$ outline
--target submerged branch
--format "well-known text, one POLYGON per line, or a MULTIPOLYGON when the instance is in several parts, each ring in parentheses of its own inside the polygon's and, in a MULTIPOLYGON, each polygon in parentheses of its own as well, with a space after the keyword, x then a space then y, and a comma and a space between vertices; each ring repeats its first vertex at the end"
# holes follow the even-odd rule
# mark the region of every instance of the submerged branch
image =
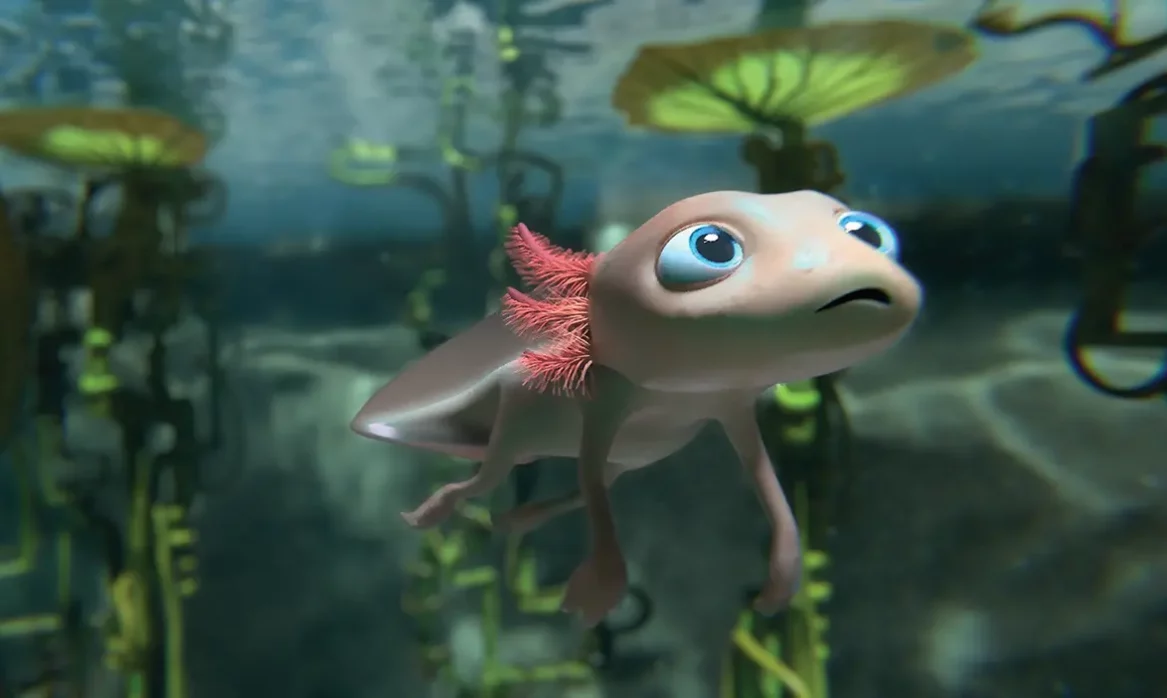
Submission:
POLYGON ((1023 22, 1017 19, 1017 7, 1010 5, 996 7, 996 0, 987 0, 974 18, 971 26, 981 34, 992 37, 1010 37, 1026 35, 1045 29, 1057 27, 1076 27, 1085 32, 1106 52, 1106 56, 1100 64, 1089 70, 1082 77, 1083 81, 1090 82, 1145 59, 1158 52, 1167 48, 1167 32, 1134 42, 1124 42, 1119 35, 1124 18, 1121 0, 1113 0, 1111 12, 1105 19, 1083 12, 1076 11, 1056 12, 1023 22))

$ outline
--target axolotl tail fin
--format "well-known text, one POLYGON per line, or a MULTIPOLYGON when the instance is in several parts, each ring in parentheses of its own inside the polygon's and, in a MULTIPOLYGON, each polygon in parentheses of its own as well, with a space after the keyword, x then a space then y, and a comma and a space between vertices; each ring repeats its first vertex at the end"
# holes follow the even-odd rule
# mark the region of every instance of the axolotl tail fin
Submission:
POLYGON ((520 356, 529 344, 510 330, 496 312, 437 347, 407 367, 373 395, 352 420, 352 429, 363 436, 472 459, 480 458, 491 430, 498 388, 497 374, 520 356))
POLYGON ((511 288, 505 295, 502 312, 491 315, 437 347, 406 368, 372 396, 353 419, 351 426, 360 435, 467 458, 480 459, 489 437, 499 394, 499 375, 517 363, 525 384, 534 389, 565 393, 583 392, 591 365, 587 289, 596 256, 561 249, 519 223, 505 247, 521 279, 533 289, 531 297, 511 288))

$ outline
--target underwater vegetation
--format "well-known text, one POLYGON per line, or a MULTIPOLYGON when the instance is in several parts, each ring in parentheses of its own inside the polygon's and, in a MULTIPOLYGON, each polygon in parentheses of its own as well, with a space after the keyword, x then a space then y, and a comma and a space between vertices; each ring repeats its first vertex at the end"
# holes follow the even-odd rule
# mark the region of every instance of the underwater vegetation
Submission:
POLYGON ((760 192, 783 192, 806 188, 831 192, 844 182, 837 153, 828 143, 809 141, 808 129, 916 91, 960 72, 977 58, 971 36, 959 30, 917 23, 887 21, 776 29, 695 43, 643 47, 613 90, 612 103, 631 126, 669 133, 694 134, 730 134, 743 136, 742 155, 758 172, 760 192))
MULTIPOLYGON (((1147 219, 1141 207, 1141 181, 1147 169, 1167 160, 1167 145, 1149 142, 1151 124, 1167 114, 1167 71, 1134 85, 1112 108, 1095 115, 1087 124, 1086 155, 1075 171, 1071 196, 1070 244, 1074 254, 1082 260, 1084 269, 1084 297, 1067 330, 1066 351, 1072 369, 1090 386, 1114 397, 1141 399, 1161 395, 1167 390, 1167 362, 1150 378, 1132 385, 1115 385, 1098 374, 1085 355, 1088 347, 1167 348, 1167 332, 1125 329, 1122 321, 1138 258, 1155 233, 1162 230, 1163 220, 1147 219)), ((1017 21, 1014 8, 989 2, 972 24, 978 30, 995 37, 1019 36, 1062 24, 1084 30, 1106 50, 1101 61, 1081 77, 1088 83, 1167 49, 1167 31, 1129 44, 1118 35, 1124 19, 1120 4, 1114 3, 1110 17, 1100 18, 1077 12, 1054 13, 1026 22, 1017 21)))
POLYGON ((107 103, 121 101, 154 106, 192 123, 216 138, 221 137, 225 120, 212 95, 217 87, 216 72, 231 55, 233 38, 222 3, 207 2, 178 3, 172 8, 136 3, 43 0, 25 4, 3 25, 6 59, 2 90, 6 97, 20 102, 59 103, 107 103))
MULTIPOLYGON (((1151 698, 1162 684, 1162 461, 1156 443, 1167 380, 1167 334, 1130 323, 1163 246, 1163 202, 1144 185, 1167 152, 1155 129, 1167 112, 1166 33, 1129 38, 1130 3, 1105 3, 1106 12, 1039 12, 1008 2, 964 3, 960 22, 925 20, 959 8, 923 3, 873 19, 867 6, 804 2, 459 0, 400 3, 37 0, 6 9, 0 28, 0 441, 10 497, 0 568, 0 695, 84 698, 401 695, 788 698, 985 695, 1151 698), (346 419, 383 382, 501 304, 522 280, 506 261, 506 239, 522 223, 558 248, 604 252, 629 235, 675 182, 723 189, 725 164, 741 163, 756 193, 815 189, 896 222, 906 267, 918 269, 934 299, 915 337, 884 362, 769 387, 752 408, 807 553, 790 610, 770 617, 751 608, 769 538, 745 488, 716 467, 734 456, 706 438, 611 496, 627 558, 628 595, 586 630, 557 615, 581 538, 570 519, 541 531, 503 530, 498 510, 538 506, 552 490, 572 491, 571 469, 542 461, 516 469, 498 501, 461 502, 446 523, 420 534, 401 532, 390 514, 469 474, 465 460, 379 449, 348 433, 346 419), (1010 99, 1070 98, 1141 76, 1085 121, 1082 147, 1059 200, 895 202, 856 177, 865 144, 835 139, 849 123, 901 106, 921 131, 981 118, 960 86, 995 52, 1051 33, 1091 41, 1098 60, 1067 81, 1044 75, 1010 83, 1010 99), (371 221, 333 211, 333 191, 345 202, 402 204, 371 221), (577 191, 582 186, 639 204, 612 216, 577 191), (425 203, 440 220, 432 236, 413 217, 425 203), (272 216, 229 218, 244 200, 272 216), (953 286, 981 281, 962 305, 953 286)), ((940 181, 951 174, 906 143, 895 164, 940 181)))
POLYGON ((432 320, 430 296, 445 285, 447 272, 461 280, 460 294, 485 294, 487 285, 473 280, 482 276, 481 258, 488 258, 487 272, 495 285, 507 286, 510 280, 500 244, 506 233, 521 219, 546 230, 554 227, 564 188, 563 168, 550 158, 522 148, 519 141, 526 129, 551 127, 558 121, 560 108, 555 75, 547 66, 556 54, 588 52, 589 46, 535 34, 534 30, 577 24, 588 11, 604 5, 603 1, 577 3, 549 10, 536 9, 536 3, 516 2, 500 4, 496 18, 478 14, 477 6, 458 4, 444 48, 423 41, 414 50, 415 59, 438 72, 435 62, 448 61, 449 69, 436 80, 439 100, 435 149, 449 172, 447 185, 428 175, 411 173, 399 164, 413 153, 394 144, 377 144, 355 139, 333 153, 329 168, 331 178, 358 187, 402 187, 413 189, 434 200, 443 219, 445 271, 426 274, 410 296, 411 321, 425 333, 434 331, 423 327, 432 320), (483 249, 471 216, 468 177, 488 171, 496 175, 499 195, 494 214, 498 235, 491 248, 483 249), (475 80, 475 64, 484 33, 494 30, 494 48, 502 77, 497 95, 483 95, 475 80), (494 152, 478 152, 466 143, 469 114, 485 110, 499 124, 500 140, 494 152), (543 179, 542 191, 534 190, 532 181, 543 179))
POLYGON ((218 341, 206 295, 198 293, 195 276, 204 266, 187 247, 188 226, 213 220, 225 206, 225 189, 217 178, 199 168, 212 142, 209 134, 156 107, 33 105, 0 111, 0 149, 73 175, 76 187, 8 188, 0 199, 0 238, 5 249, 6 280, 3 432, 7 466, 16 474, 18 542, 2 568, 9 583, 53 588, 55 593, 34 595, 35 606, 4 620, 4 638, 28 644, 40 660, 6 663, 1 680, 6 694, 185 696, 183 600, 197 590, 194 536, 186 519, 195 494, 213 484, 200 467, 224 443, 218 341), (90 601, 96 588, 102 600, 96 607, 90 601), (112 221, 100 220, 112 205, 112 221))

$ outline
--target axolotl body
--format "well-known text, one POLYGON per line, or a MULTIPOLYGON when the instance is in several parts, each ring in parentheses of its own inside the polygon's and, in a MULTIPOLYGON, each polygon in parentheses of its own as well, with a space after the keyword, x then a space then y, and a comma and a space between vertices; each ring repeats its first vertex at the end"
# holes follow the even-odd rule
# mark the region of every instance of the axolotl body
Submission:
POLYGON ((710 420, 721 424, 762 503, 772 528, 768 579, 755 604, 764 611, 778 610, 794 595, 801 575, 798 532, 755 422, 754 401, 759 392, 775 384, 819 376, 849 367, 891 346, 915 320, 921 301, 920 285, 898 264, 895 232, 880 219, 813 191, 771 195, 726 191, 697 195, 666 207, 606 254, 594 255, 563 250, 519 224, 507 242, 507 252, 531 295, 510 288, 501 309, 411 364, 374 395, 353 420, 353 429, 365 436, 480 461, 472 477, 443 486, 404 519, 414 527, 427 528, 443 522, 463 499, 486 494, 505 481, 512 467, 552 455, 578 458, 579 492, 570 496, 526 506, 500 517, 498 525, 529 529, 556 515, 583 506, 589 517, 591 551, 569 580, 562 606, 581 614, 587 625, 597 624, 624 595, 627 574, 606 490, 621 473, 649 465, 683 448, 710 420))

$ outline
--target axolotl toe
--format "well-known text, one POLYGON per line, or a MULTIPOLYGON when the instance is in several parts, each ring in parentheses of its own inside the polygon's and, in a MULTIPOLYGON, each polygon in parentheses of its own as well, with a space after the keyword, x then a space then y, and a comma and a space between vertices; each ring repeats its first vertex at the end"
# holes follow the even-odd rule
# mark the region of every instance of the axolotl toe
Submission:
POLYGON ((369 400, 351 424, 361 435, 480 461, 472 477, 445 485, 405 518, 414 527, 431 527, 446 519, 462 499, 485 495, 504 482, 513 467, 550 455, 577 458, 579 493, 510 512, 499 523, 525 529, 580 506, 587 510, 592 550, 569 580, 563 607, 580 613, 589 625, 597 623, 623 597, 627 575, 606 488, 623 472, 656 462, 684 447, 708 421, 719 422, 756 490, 772 528, 768 581, 756 603, 764 610, 777 610, 792 598, 801 576, 798 531, 754 421, 755 395, 773 384, 806 379, 847 368, 890 347, 912 325, 922 300, 918 283, 899 265, 896 233, 883 221, 815 191, 770 195, 724 191, 697 195, 669 206, 604 255, 591 255, 563 250, 519 224, 506 248, 530 295, 509 289, 502 308, 407 367, 369 400))

